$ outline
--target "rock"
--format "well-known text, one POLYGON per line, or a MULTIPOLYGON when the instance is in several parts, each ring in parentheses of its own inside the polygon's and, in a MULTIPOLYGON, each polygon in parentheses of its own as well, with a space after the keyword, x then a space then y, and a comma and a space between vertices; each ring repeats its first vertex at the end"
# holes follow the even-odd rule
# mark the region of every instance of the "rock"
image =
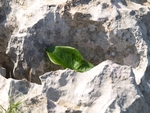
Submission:
POLYGON ((5 68, 1 67, 0 68, 0 74, 1 76, 6 77, 6 72, 5 68))
POLYGON ((145 76, 142 77, 141 82, 139 85, 139 87, 142 93, 145 98, 145 100, 149 105, 150 103, 150 76, 148 72, 150 71, 150 69, 149 71, 150 67, 148 67, 145 73, 145 76))
POLYGON ((11 59, 7 54, 6 56, 6 49, 8 45, 8 42, 11 36, 11 32, 12 32, 11 26, 7 26, 4 24, 8 22, 6 22, 7 16, 10 12, 9 5, 8 7, 7 1, 9 0, 1 0, 0 5, 0 66, 5 68, 6 70, 6 78, 12 77, 13 75, 13 63, 11 59))
POLYGON ((10 76, 9 73, 16 79, 21 79, 25 78, 29 80, 30 70, 34 69, 36 73, 32 77, 31 82, 40 83, 39 76, 51 70, 56 70, 61 68, 56 66, 49 62, 48 58, 45 54, 45 48, 52 45, 66 45, 74 47, 78 49, 86 60, 96 65, 106 60, 111 60, 119 64, 124 65, 130 66, 132 67, 136 77, 136 81, 139 85, 141 79, 144 75, 146 68, 150 65, 146 62, 149 62, 149 38, 150 34, 149 27, 149 17, 150 19, 149 9, 147 6, 143 6, 144 1, 132 0, 123 0, 111 1, 101 0, 101 3, 97 0, 94 1, 90 0, 87 1, 83 0, 77 1, 79 0, 47 1, 46 0, 40 1, 36 0, 28 1, 18 1, 12 0, 11 2, 8 0, 7 3, 3 3, 2 8, 7 16, 3 15, 3 22, 1 22, 1 26, 3 26, 4 31, 2 36, 3 45, 2 51, 0 43, 0 54, 2 54, 3 63, 0 62, 1 66, 6 68, 7 76, 10 76), (10 61, 12 65, 5 65, 9 63, 10 61))
MULTIPOLYGON (((0 66, 6 69, 6 75, 4 74, 6 78, 14 78, 20 80, 6 79, 1 77, 1 82, 6 84, 4 88, 2 84, 0 84, 1 92, 5 92, 8 94, 2 94, 2 99, 6 96, 5 100, 6 106, 4 105, 6 109, 8 106, 8 95, 11 95, 16 101, 20 99, 27 103, 32 108, 32 112, 42 111, 43 112, 75 112, 80 112, 87 113, 94 112, 119 113, 149 113, 149 92, 150 54, 150 22, 150 15, 149 0, 100 0, 48 0, 38 1, 40 0, 3 0, 0 5, 0 66), (86 60, 94 64, 96 67, 90 71, 82 74, 69 70, 54 71, 61 68, 51 63, 45 53, 45 48, 52 45, 66 45, 74 47, 78 49, 86 60), (116 63, 108 61, 102 62, 106 60, 110 60, 116 63), (38 84, 32 84, 27 81, 29 81, 38 84), (38 76, 42 75, 41 80, 38 76), (106 76, 102 76, 104 72, 106 76), (87 79, 86 73, 89 75, 87 79)), ((28 106, 22 108, 23 112, 28 110, 28 106)))
MULTIPOLYGON (((113 61, 104 61, 89 71, 84 73, 79 73, 69 69, 56 71, 48 72, 41 76, 42 85, 34 84, 36 83, 31 83, 25 80, 18 80, 8 79, 8 80, 1 76, 0 77, 1 82, 0 87, 0 92, 0 97, 5 96, 1 102, 8 103, 8 95, 12 96, 15 101, 22 101, 22 106, 21 110, 25 113, 56 113, 150 113, 150 108, 148 104, 145 99, 144 95, 142 95, 141 91, 136 83, 134 74, 131 67, 127 66, 122 66, 112 62, 113 61)), ((0 105, 4 105, 4 103, 0 103, 0 105)))

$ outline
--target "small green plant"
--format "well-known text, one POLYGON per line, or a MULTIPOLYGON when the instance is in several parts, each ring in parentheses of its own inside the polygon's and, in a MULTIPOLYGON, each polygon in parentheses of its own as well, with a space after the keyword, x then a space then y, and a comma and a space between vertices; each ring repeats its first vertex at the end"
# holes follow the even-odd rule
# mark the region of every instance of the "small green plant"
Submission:
POLYGON ((14 103, 12 98, 10 96, 9 98, 9 102, 10 104, 7 110, 2 106, 0 105, 1 110, 0 113, 3 113, 3 111, 6 113, 20 113, 19 108, 22 102, 19 101, 19 102, 14 103))
POLYGON ((94 65, 84 60, 84 59, 78 50, 72 47, 68 46, 52 46, 54 47, 50 47, 46 48, 46 52, 48 56, 52 63, 53 62, 55 64, 62 66, 64 68, 69 68, 75 70, 79 72, 84 72, 89 70, 94 67, 94 65))

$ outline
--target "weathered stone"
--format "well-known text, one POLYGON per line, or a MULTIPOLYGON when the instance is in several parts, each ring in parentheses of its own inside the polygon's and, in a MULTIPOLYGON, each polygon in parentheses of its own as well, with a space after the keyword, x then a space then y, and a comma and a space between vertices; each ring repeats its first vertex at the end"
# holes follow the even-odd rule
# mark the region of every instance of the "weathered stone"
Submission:
MULTIPOLYGON (((41 111, 40 110, 45 108, 45 112, 80 112, 86 113, 90 112, 100 112, 98 111, 109 113, 111 112, 116 113, 120 112, 121 113, 149 113, 149 91, 149 78, 150 40, 150 15, 149 0, 88 0, 42 0, 6 0, 1 2, 0 6, 0 66, 6 68, 6 78, 12 77, 18 79, 24 79, 24 81, 16 81, 11 79, 7 80, 2 77, 1 81, 8 84, 4 87, 0 85, 3 93, 5 88, 9 90, 9 94, 0 96, 2 97, 10 95, 17 99, 19 98, 13 96, 19 94, 21 100, 24 94, 25 95, 33 94, 32 90, 36 91, 36 95, 24 98, 22 99, 31 106, 33 112, 41 111), (45 48, 52 45, 67 45, 75 47, 79 50, 86 60, 96 65, 106 60, 110 60, 116 63, 105 62, 100 64, 99 72, 93 71, 81 74, 69 70, 63 71, 57 71, 44 74, 46 72, 59 69, 61 68, 50 63, 45 53, 45 48), (125 74, 125 72, 128 73, 125 80, 117 77, 125 74), (26 79, 28 80, 43 85, 30 84, 26 79), (108 63, 110 65, 105 69, 101 68, 108 63), (116 79, 112 78, 116 70, 116 79), (84 74, 89 74, 91 78, 87 78, 84 74), (103 78, 102 74, 98 73, 105 73, 105 77, 103 78), (39 76, 45 74, 41 77, 42 82, 40 81, 39 76), (45 104, 50 106, 47 110, 45 104), (83 83, 80 86, 80 78, 83 83), (127 66, 120 66, 116 64, 125 65, 127 66), (119 83, 113 87, 117 81, 119 83), (136 84, 134 80, 134 75, 135 75, 136 84), (116 81, 111 83, 111 80, 116 81), (137 84, 139 84, 140 90, 137 85, 137 84), (104 99, 105 96, 109 98, 104 99), (112 100, 106 100, 110 98, 112 100)), ((28 107, 23 107, 24 111, 28 110, 28 107)), ((8 103, 8 96, 4 102, 8 103)), ((93 70, 98 68, 98 66, 93 69, 93 70)))
POLYGON ((48 59, 45 54, 45 47, 53 45, 67 45, 72 46, 78 49, 83 55, 86 60, 96 65, 105 60, 111 60, 119 64, 131 66, 135 74, 137 83, 140 83, 140 80, 144 73, 148 64, 147 64, 149 57, 148 55, 149 51, 149 38, 150 33, 149 28, 149 20, 150 16, 149 12, 149 8, 139 5, 147 1, 133 1, 127 0, 107 1, 103 0, 100 2, 97 0, 94 1, 90 0, 87 1, 83 0, 75 0, 39 1, 36 0, 32 1, 21 1, 11 0, 13 1, 8 1, 9 5, 3 5, 3 9, 7 15, 7 21, 3 22, 5 28, 7 27, 12 32, 11 36, 6 36, 8 40, 5 43, 9 43, 6 51, 6 45, 3 50, 7 53, 7 56, 15 63, 8 68, 13 72, 13 76, 18 79, 26 78, 29 80, 30 71, 33 67, 35 69, 35 73, 32 77, 32 82, 40 83, 39 79, 38 79, 40 75, 51 70, 55 70, 60 68, 49 63, 48 64, 48 59))
POLYGON ((69 69, 65 70, 61 70, 49 72, 41 76, 42 85, 33 84, 25 80, 20 80, 6 79, 0 76, 1 85, 0 83, 0 93, 0 97, 4 97, 0 103, 0 105, 4 105, 4 103, 8 103, 8 95, 12 97, 15 102, 22 101, 22 106, 21 110, 25 113, 56 113, 150 113, 150 108, 149 106, 138 87, 135 81, 135 77, 131 67, 118 65, 110 61, 105 61, 95 67, 89 71, 84 73, 78 73, 74 71, 69 69))

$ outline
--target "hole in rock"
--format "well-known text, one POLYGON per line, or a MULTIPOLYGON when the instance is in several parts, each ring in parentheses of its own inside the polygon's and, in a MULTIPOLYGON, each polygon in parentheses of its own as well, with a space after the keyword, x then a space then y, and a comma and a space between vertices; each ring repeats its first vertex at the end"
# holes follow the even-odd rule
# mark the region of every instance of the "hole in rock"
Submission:
POLYGON ((1 52, 0 57, 0 66, 4 68, 5 68, 6 72, 6 73, 5 77, 8 78, 14 78, 13 73, 13 63, 9 57, 5 54, 2 54, 1 52))

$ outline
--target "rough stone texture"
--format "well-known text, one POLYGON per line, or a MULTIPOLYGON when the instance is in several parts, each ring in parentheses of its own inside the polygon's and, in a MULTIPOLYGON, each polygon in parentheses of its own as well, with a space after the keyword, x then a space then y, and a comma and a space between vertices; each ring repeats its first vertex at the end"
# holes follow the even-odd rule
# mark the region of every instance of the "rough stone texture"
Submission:
MULTIPOLYGON (((1 102, 0 100, 0 105, 8 105, 8 95, 12 96, 15 101, 23 101, 21 110, 24 113, 64 113, 149 113, 150 109, 149 105, 145 101, 145 99, 135 81, 135 77, 131 67, 118 65, 110 61, 105 61, 95 67, 91 70, 87 72, 83 73, 78 73, 74 71, 69 69, 65 70, 61 70, 49 72, 41 76, 42 85, 38 85, 33 83, 31 83, 25 80, 20 80, 6 79, 0 76, 0 80, 2 84, 0 84, 0 93, 0 97, 4 96, 3 97, 1 102)), ((8 106, 3 106, 6 107, 8 106)))
POLYGON ((51 70, 56 70, 60 68, 48 62, 48 58, 45 54, 45 47, 53 45, 67 45, 75 47, 79 50, 86 60, 96 65, 103 61, 108 60, 108 59, 122 65, 127 65, 132 67, 135 74, 137 83, 140 83, 140 79, 144 74, 146 69, 149 65, 149 44, 150 30, 149 17, 150 19, 149 7, 142 4, 149 2, 145 0, 101 0, 31 0, 8 0, 3 2, 0 15, 1 15, 0 19, 1 29, 5 32, 0 33, 0 37, 2 37, 0 43, 0 54, 1 58, 0 63, 2 67, 6 68, 7 76, 8 78, 10 76, 19 79, 25 78, 29 80, 29 72, 31 68, 35 70, 34 76, 32 76, 32 82, 40 83, 39 76, 40 75, 51 70), (11 65, 8 65, 9 61, 11 65))
MULTIPOLYGON (((6 96, 5 92, 18 100, 22 99, 26 101, 28 106, 23 108, 25 112, 29 108, 27 107, 33 108, 32 112, 36 112, 42 109, 47 110, 43 112, 61 112, 61 110, 67 113, 77 113, 98 112, 97 110, 107 113, 149 113, 150 99, 150 74, 150 26, 150 0, 2 0, 0 3, 0 67, 1 65, 0 73, 7 78, 11 77, 17 79, 21 79, 25 78, 24 81, 19 81, 1 78, 2 83, 7 83, 6 85, 0 84, 1 90, 0 96, 2 99, 6 96), (106 64, 106 62, 101 64, 98 73, 94 71, 81 74, 69 70, 65 71, 57 71, 44 74, 46 72, 59 69, 61 68, 50 63, 45 53, 45 47, 53 45, 67 45, 75 47, 79 50, 86 60, 96 65, 106 60, 110 60, 118 64, 127 66, 120 66, 109 62, 112 66, 109 65, 106 69, 101 68, 106 64), (41 77, 42 85, 30 84, 26 79, 39 84, 41 83, 39 76, 45 74, 41 77), (111 76, 109 76, 110 80, 105 77, 106 76, 115 74, 115 68, 118 75, 116 79, 111 76), (126 72, 127 77, 124 79, 118 78, 121 74, 126 72), (82 79, 84 85, 80 85, 79 79, 82 79), (116 80, 115 83, 108 83, 112 80, 116 80), (87 78, 85 74, 87 74, 92 78, 87 78), (103 79, 102 73, 106 73, 103 79), (73 87, 68 90, 69 85, 73 87), (70 80, 74 78, 76 82, 70 80), (25 97, 24 95, 30 95, 29 97, 25 97), (65 102, 65 98, 70 102, 65 102), (134 75, 135 75, 136 84, 134 80, 134 75), (113 85, 118 82, 114 88, 113 85), (48 93, 52 91, 49 97, 48 93), (17 94, 17 98, 13 96, 17 94), (77 104, 81 99, 81 103, 77 104), (104 99, 105 96, 109 98, 104 99), (113 100, 106 100, 110 98, 113 100), (116 81, 121 80, 121 82, 116 81)), ((6 109, 8 105, 8 97, 6 97, 3 104, 5 103, 6 109)))

